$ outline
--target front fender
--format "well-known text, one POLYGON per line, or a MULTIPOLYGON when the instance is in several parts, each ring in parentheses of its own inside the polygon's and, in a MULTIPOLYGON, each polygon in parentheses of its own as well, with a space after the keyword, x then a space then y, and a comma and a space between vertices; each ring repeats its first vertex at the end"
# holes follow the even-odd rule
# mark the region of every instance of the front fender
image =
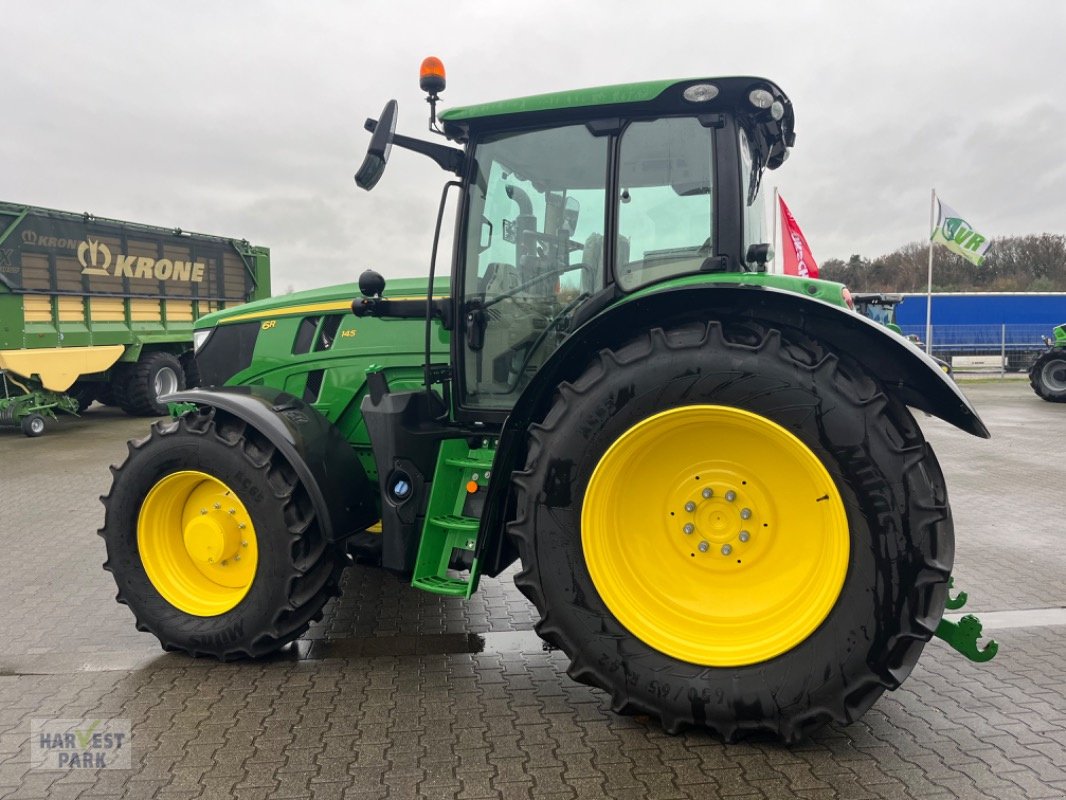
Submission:
POLYGON ((265 436, 286 458, 305 487, 328 541, 338 541, 352 533, 363 530, 377 520, 376 488, 367 476, 353 449, 336 428, 318 411, 298 398, 274 388, 259 386, 236 386, 182 391, 160 399, 168 403, 191 403, 224 411, 242 420, 265 436))
POLYGON ((905 338, 852 311, 795 293, 764 286, 711 283, 649 293, 614 305, 580 327, 552 355, 528 385, 505 422, 486 500, 479 539, 483 572, 493 576, 515 558, 502 532, 510 513, 510 473, 524 464, 527 427, 543 419, 559 383, 575 380, 600 349, 619 346, 640 330, 692 321, 749 320, 797 329, 832 351, 848 355, 860 362, 883 385, 884 391, 909 406, 925 411, 973 435, 989 438, 989 432, 968 399, 934 361, 905 338))

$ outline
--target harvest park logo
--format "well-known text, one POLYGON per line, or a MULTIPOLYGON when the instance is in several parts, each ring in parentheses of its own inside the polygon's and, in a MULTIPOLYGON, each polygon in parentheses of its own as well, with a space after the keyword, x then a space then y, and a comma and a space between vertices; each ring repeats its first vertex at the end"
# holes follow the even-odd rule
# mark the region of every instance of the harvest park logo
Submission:
POLYGON ((109 277, 143 278, 161 281, 183 281, 202 282, 206 266, 203 262, 198 262, 164 259, 154 259, 150 257, 119 254, 115 258, 114 272, 108 272, 112 262, 112 254, 110 248, 104 243, 89 238, 77 244, 77 258, 82 267, 82 274, 109 277))
POLYGON ((131 769, 130 733, 131 727, 129 719, 65 720, 32 719, 31 724, 31 766, 36 769, 64 770, 87 769, 131 769))

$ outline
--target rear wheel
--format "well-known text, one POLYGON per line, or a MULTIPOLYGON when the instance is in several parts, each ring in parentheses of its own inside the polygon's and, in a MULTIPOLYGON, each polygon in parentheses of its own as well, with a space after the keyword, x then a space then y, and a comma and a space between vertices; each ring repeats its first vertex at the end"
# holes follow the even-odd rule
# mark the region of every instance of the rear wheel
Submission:
POLYGON ((1030 384, 1036 394, 1047 401, 1054 402, 1066 402, 1066 348, 1049 350, 1040 356, 1029 371, 1030 384))
POLYGON ((163 416, 167 414, 167 405, 159 401, 161 397, 179 391, 185 387, 183 371, 179 359, 170 353, 159 351, 143 354, 140 360, 123 371, 119 381, 113 384, 116 399, 124 411, 134 416, 163 416))
POLYGON ((166 649, 226 659, 266 655, 297 637, 318 617, 328 599, 338 593, 338 579, 347 557, 326 541, 306 491, 289 463, 256 429, 219 411, 205 410, 154 425, 148 437, 130 444, 127 460, 114 470, 112 489, 103 500, 106 511, 102 530, 109 556, 105 566, 118 584, 118 600, 132 609, 139 629, 152 632, 166 649))
POLYGON ((935 458, 907 410, 886 397, 856 365, 839 360, 797 332, 771 330, 752 322, 654 330, 616 351, 604 351, 577 382, 563 385, 548 416, 532 430, 526 471, 516 474, 518 514, 510 529, 518 544, 524 566, 515 581, 542 612, 538 632, 571 656, 571 676, 611 692, 614 710, 658 715, 669 732, 700 725, 732 738, 744 730, 765 730, 791 741, 827 720, 851 721, 907 676, 940 619, 953 555, 953 535, 945 488, 935 458))

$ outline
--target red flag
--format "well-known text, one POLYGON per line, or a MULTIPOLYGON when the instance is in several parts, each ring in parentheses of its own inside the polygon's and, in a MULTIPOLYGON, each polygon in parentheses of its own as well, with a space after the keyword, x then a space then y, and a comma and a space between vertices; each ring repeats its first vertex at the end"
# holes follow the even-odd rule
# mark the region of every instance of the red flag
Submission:
POLYGON ((783 198, 779 194, 778 199, 780 206, 782 230, 782 249, 784 257, 783 270, 785 274, 795 275, 806 277, 817 278, 819 274, 818 266, 813 258, 806 240, 783 198))

